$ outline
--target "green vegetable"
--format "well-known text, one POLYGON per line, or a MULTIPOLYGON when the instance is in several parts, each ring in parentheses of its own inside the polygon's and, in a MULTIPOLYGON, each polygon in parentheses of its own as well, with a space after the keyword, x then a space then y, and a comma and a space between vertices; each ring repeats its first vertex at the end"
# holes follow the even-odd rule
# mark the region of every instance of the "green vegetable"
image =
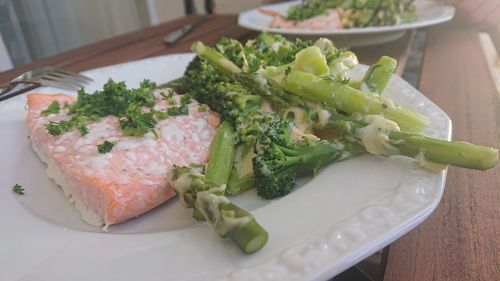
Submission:
POLYGON ((351 87, 347 84, 330 79, 316 76, 312 74, 296 70, 292 70, 285 78, 282 85, 284 90, 316 103, 323 103, 334 107, 349 114, 355 113, 368 114, 382 114, 399 124, 403 131, 414 132, 419 132, 426 127, 429 121, 427 117, 407 109, 397 106, 389 99, 375 95, 371 95, 351 87))
POLYGON ((102 144, 98 144, 97 147, 98 152, 103 154, 105 153, 109 153, 117 142, 112 142, 105 140, 102 144))
MULTIPOLYGON (((426 160, 432 162, 447 165, 452 165, 472 169, 485 170, 494 167, 498 161, 498 150, 493 148, 474 145, 469 143, 458 141, 448 141, 440 140, 416 134, 411 134, 398 131, 389 131, 387 134, 387 143, 395 148, 394 154, 407 156, 414 158, 423 157, 422 160, 426 160)), ((340 114, 334 114, 327 123, 322 125, 317 124, 314 132, 321 136, 342 135, 347 135, 360 142, 358 130, 368 126, 368 123, 340 114)))
POLYGON ((414 0, 305 0, 303 3, 291 6, 287 11, 286 20, 302 21, 317 16, 327 14, 329 9, 336 9, 341 19, 342 28, 352 28, 374 26, 380 26, 391 25, 416 21, 418 18, 416 12, 415 6, 412 4, 414 0))
POLYGON ((288 127, 290 123, 283 121, 277 124, 261 135, 256 146, 256 156, 253 160, 253 164, 255 176, 254 179, 258 194, 267 199, 271 199, 288 194, 296 188, 295 179, 298 173, 311 172, 316 172, 322 167, 332 162, 339 161, 356 156, 364 151, 361 146, 354 143, 343 140, 329 141, 308 141, 300 143, 294 140, 288 127))
MULTIPOLYGON (((332 72, 337 72, 326 77, 319 77, 313 73, 325 74, 328 53, 336 52, 332 44, 325 39, 317 41, 315 46, 305 48, 301 51, 295 53, 296 59, 289 64, 278 66, 268 66, 257 74, 242 74, 241 69, 215 50, 197 41, 193 46, 193 50, 213 67, 213 71, 220 71, 219 75, 226 75, 226 80, 232 78, 247 89, 251 89, 253 92, 272 100, 274 95, 280 95, 283 90, 303 97, 313 102, 326 104, 348 113, 358 113, 367 114, 382 113, 399 124, 402 130, 409 132, 420 132, 428 123, 428 119, 417 113, 405 108, 393 106, 392 101, 386 98, 369 95, 346 84, 349 80, 344 77, 346 69, 356 64, 357 60, 347 53, 347 57, 342 58, 343 53, 330 60, 332 72), (339 64, 345 64, 347 59, 353 62, 339 68, 339 64), (301 71, 297 69, 307 70, 308 72, 301 71)), ((389 81, 384 81, 377 72, 373 79, 381 83, 381 87, 389 81)), ((209 94, 217 89, 202 91, 209 94)), ((382 61, 391 61, 388 57, 382 61)), ((209 101, 202 99, 210 105, 209 101)), ((216 107, 216 111, 220 112, 216 107)))
POLYGON ((48 108, 42 111, 41 114, 42 116, 46 116, 50 114, 55 114, 59 113, 60 109, 60 103, 57 101, 53 101, 48 107, 48 108))
MULTIPOLYGON (((186 83, 185 89, 192 85, 192 81, 207 76, 204 85, 214 84, 218 85, 210 90, 191 89, 195 97, 201 102, 206 103, 234 126, 240 142, 238 148, 246 147, 244 153, 235 158, 235 166, 245 167, 252 161, 253 170, 247 169, 243 174, 234 169, 228 184, 227 194, 234 195, 250 188, 253 183, 257 186, 259 195, 269 198, 285 195, 296 187, 294 182, 296 176, 299 172, 315 170, 322 166, 334 161, 339 161, 353 155, 337 149, 335 145, 325 144, 319 145, 313 141, 307 144, 298 144, 309 137, 303 136, 293 140, 292 133, 294 126, 290 121, 284 120, 280 113, 262 111, 266 104, 279 105, 301 104, 306 102, 298 100, 292 95, 285 94, 274 80, 279 75, 286 75, 287 68, 296 67, 318 73, 329 75, 329 68, 326 62, 327 57, 324 53, 333 51, 333 49, 322 49, 317 46, 304 47, 302 51, 295 52, 295 61, 287 61, 286 67, 279 66, 267 74, 270 79, 255 74, 243 73, 239 67, 220 53, 213 49, 204 45, 200 41, 193 44, 193 49, 203 61, 190 65, 185 73, 186 83), (282 166, 291 166, 279 173, 279 177, 264 177, 260 167, 258 172, 256 166, 267 164, 264 160, 268 150, 264 148, 264 138, 268 138, 269 132, 275 132, 273 138, 280 139, 289 144, 288 151, 295 149, 311 156, 289 158, 289 162, 282 161, 282 166), (245 146, 255 146, 256 154, 254 158, 252 149, 245 146), (308 160, 300 165, 292 161, 303 161, 308 160)), ((264 71, 268 70, 275 66, 269 65, 264 71)), ((334 59, 330 53, 329 58, 334 59)))
POLYGON ((297 5, 293 5, 289 7, 286 18, 287 20, 302 21, 316 16, 323 15, 327 13, 327 8, 323 5, 318 5, 314 4, 318 1, 306 1, 304 5, 301 4, 297 5))
POLYGON ((350 28, 374 26, 383 26, 399 24, 417 20, 418 18, 415 11, 415 6, 412 4, 413 0, 367 0, 365 1, 344 1, 336 6, 338 12, 342 20, 342 26, 345 28, 350 28))
POLYGON ((294 60, 293 67, 298 70, 304 71, 316 75, 320 76, 325 75, 329 73, 330 69, 327 63, 326 58, 322 53, 321 49, 316 46, 312 46, 304 49, 297 53, 294 60))
POLYGON ((205 176, 207 180, 218 185, 227 184, 233 165, 235 145, 234 142, 234 132, 230 124, 225 120, 218 128, 212 143, 210 150, 214 157, 210 157, 205 169, 205 176))
POLYGON ((61 120, 60 122, 56 122, 50 121, 46 126, 47 131, 52 135, 55 136, 61 135, 63 133, 69 131, 72 127, 76 126, 76 123, 71 121, 72 120, 61 120))
MULTIPOLYGON (((110 79, 104 86, 102 91, 97 91, 91 94, 84 91, 83 89, 78 91, 78 97, 75 102, 67 105, 69 119, 58 121, 60 122, 49 122, 46 126, 49 133, 55 136, 60 135, 74 128, 78 129, 83 136, 88 132, 86 125, 89 122, 96 121, 102 118, 110 115, 115 116, 119 119, 120 127, 125 135, 134 136, 141 136, 150 132, 156 135, 154 128, 158 120, 167 118, 169 116, 185 115, 189 113, 188 106, 190 100, 190 96, 183 97, 180 106, 173 106, 168 108, 166 112, 154 110, 155 98, 152 92, 157 88, 156 84, 148 80, 141 82, 140 87, 135 89, 128 89, 124 82, 117 83, 110 79)), ((54 113, 59 106, 53 103, 44 112, 54 113)))
POLYGON ((194 212, 193 216, 198 220, 204 219, 213 225, 216 232, 222 237, 229 237, 244 253, 249 254, 261 249, 267 242, 268 238, 268 233, 259 225, 251 214, 232 203, 224 194, 227 180, 231 171, 233 162, 234 147, 233 140, 234 140, 233 131, 229 123, 223 122, 217 131, 214 143, 211 148, 209 160, 204 175, 197 167, 183 167, 175 166, 169 172, 168 178, 171 186, 178 192, 181 199, 189 208, 193 208, 194 212))
MULTIPOLYGON (((430 161, 482 169, 487 168, 496 163, 496 149, 460 148, 483 155, 472 161, 470 155, 462 160, 435 152, 431 147, 437 143, 415 133, 422 131, 428 125, 428 118, 407 108, 400 107, 391 100, 369 92, 383 93, 397 63, 389 57, 382 57, 365 76, 363 81, 349 81, 348 71, 358 63, 354 53, 337 49, 328 39, 320 39, 315 42, 303 41, 290 42, 279 36, 264 34, 245 44, 229 39, 221 40, 213 49, 197 41, 192 47, 197 56, 189 65, 182 79, 174 81, 178 91, 192 96, 220 114, 222 118, 234 127, 236 137, 236 149, 233 166, 225 192, 229 195, 235 195, 256 186, 258 194, 266 198, 273 198, 284 195, 296 188, 295 177, 301 173, 314 171, 330 163, 363 154, 370 138, 362 136, 362 128, 368 127, 367 121, 360 121, 372 115, 395 121, 401 130, 400 134, 408 136, 407 140, 389 141, 387 151, 375 152, 384 155, 398 154, 430 161), (337 124, 336 130, 330 130, 330 123, 337 124), (439 161, 434 160, 433 156, 444 158, 439 161), (370 87, 367 91, 359 90, 370 87)), ((396 138, 396 132, 387 131, 387 139, 396 138)), ((382 136, 386 133, 382 131, 378 134, 382 136)))
POLYGON ((234 162, 232 170, 229 179, 227 183, 226 194, 234 196, 239 194, 253 187, 254 183, 253 178, 254 178, 253 167, 253 158, 255 157, 254 148, 256 142, 252 141, 247 143, 241 143, 236 147, 235 151, 234 162))
POLYGON ((397 61, 390 57, 382 56, 376 64, 371 65, 365 74, 362 81, 361 88, 362 89, 370 91, 379 94, 379 95, 383 93, 396 69, 397 65, 397 61))
POLYGON ((24 193, 24 189, 21 185, 17 184, 16 184, 12 187, 12 191, 17 194, 22 195, 26 194, 24 193))
MULTIPOLYGON (((498 159, 498 150, 460 142, 448 142, 434 139, 417 134, 428 124, 428 119, 417 112, 395 105, 391 100, 381 96, 396 66, 396 61, 384 56, 376 65, 372 66, 362 81, 350 81, 348 71, 357 65, 357 57, 351 52, 337 49, 329 39, 320 39, 313 43, 309 41, 288 41, 281 36, 264 33, 244 44, 232 39, 222 39, 213 49, 200 42, 194 43, 192 49, 198 56, 189 63, 183 77, 166 84, 180 92, 194 98, 219 113, 223 121, 215 137, 208 163, 203 174, 201 166, 175 167, 168 173, 171 185, 178 192, 182 202, 192 209, 194 219, 209 221, 220 236, 230 238, 246 253, 254 252, 266 244, 269 235, 249 213, 234 205, 225 195, 236 195, 254 187, 262 198, 271 199, 286 195, 297 188, 296 177, 305 173, 314 173, 328 164, 357 156, 367 152, 385 156, 402 155, 415 158, 424 164, 442 163, 477 169, 487 169, 494 166, 498 159)), ((375 2, 366 0, 363 9, 376 9, 375 2)))

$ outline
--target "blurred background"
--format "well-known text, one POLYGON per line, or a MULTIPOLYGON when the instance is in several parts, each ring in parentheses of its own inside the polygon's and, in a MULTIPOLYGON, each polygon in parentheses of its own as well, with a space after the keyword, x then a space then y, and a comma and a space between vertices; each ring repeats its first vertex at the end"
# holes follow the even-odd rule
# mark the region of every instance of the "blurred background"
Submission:
MULTIPOLYGON (((185 1, 180 0, 24 0, 0 0, 0 71, 4 71, 14 66, 22 64, 107 38, 184 16, 186 12, 185 1)), ((235 13, 261 5, 266 1, 258 0, 214 0, 218 13, 235 13)), ((191 10, 200 13, 205 13, 205 0, 196 0, 191 10)))
MULTIPOLYGON (((269 0, 0 0, 0 72, 22 64, 53 55, 91 43, 145 27, 182 17, 188 13, 205 13, 211 8, 206 4, 211 2, 219 14, 234 14, 264 4, 281 1, 269 0)), ((483 1, 443 0, 448 3, 463 6, 467 9, 479 4, 483 1)), ((488 5, 480 5, 489 10, 488 5)), ((484 14, 480 6, 477 10, 484 14)), ((494 4, 496 1, 488 1, 494 4)))

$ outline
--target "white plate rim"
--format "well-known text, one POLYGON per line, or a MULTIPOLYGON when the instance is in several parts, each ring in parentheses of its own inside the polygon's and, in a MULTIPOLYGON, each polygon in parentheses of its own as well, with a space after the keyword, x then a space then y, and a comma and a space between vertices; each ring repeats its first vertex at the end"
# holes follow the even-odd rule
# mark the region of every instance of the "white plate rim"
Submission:
MULTIPOLYGON (((250 19, 256 15, 261 15, 256 9, 253 9, 240 13, 238 17, 238 24, 243 27, 252 30, 290 35, 324 36, 343 35, 354 35, 376 33, 382 33, 400 31, 426 27, 443 23, 452 19, 455 13, 455 7, 431 1, 423 0, 421 1, 416 1, 417 12, 422 12, 421 8, 427 5, 433 8, 437 8, 442 10, 442 14, 441 16, 425 20, 418 20, 415 22, 400 24, 389 26, 358 28, 347 29, 317 30, 293 29, 287 29, 271 28, 261 23, 253 23, 250 19)), ((274 10, 300 3, 300 1, 290 1, 290 2, 266 5, 259 8, 274 10)), ((264 19, 269 16, 262 15, 262 20, 264 19)))

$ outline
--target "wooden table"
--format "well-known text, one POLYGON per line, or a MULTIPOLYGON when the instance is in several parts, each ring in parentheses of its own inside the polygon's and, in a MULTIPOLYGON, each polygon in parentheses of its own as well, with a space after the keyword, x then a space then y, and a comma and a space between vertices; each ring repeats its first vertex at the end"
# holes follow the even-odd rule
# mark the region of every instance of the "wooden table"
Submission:
MULTIPOLYGON (((379 279, 390 280, 500 280, 500 166, 486 172, 471 171, 453 167, 449 169, 446 189, 438 209, 422 224, 392 244, 384 253, 379 279)), ((469 28, 455 28, 447 25, 429 29, 418 88, 446 112, 453 121, 455 139, 466 140, 474 143, 498 147, 500 142, 500 107, 499 96, 488 70, 484 57, 480 48, 476 30, 469 28)), ((6 82, 22 72, 39 65, 51 65, 77 71, 154 56, 188 51, 193 40, 200 40, 210 45, 216 43, 222 35, 243 40, 254 37, 256 33, 237 26, 235 16, 216 16, 193 31, 174 46, 165 46, 162 40, 165 34, 198 17, 194 15, 163 24, 109 39, 28 64, 0 74, 0 83, 6 82)), ((354 50, 362 63, 371 64, 385 53, 399 60, 398 74, 403 72, 413 32, 396 41, 375 47, 358 48, 354 50)))

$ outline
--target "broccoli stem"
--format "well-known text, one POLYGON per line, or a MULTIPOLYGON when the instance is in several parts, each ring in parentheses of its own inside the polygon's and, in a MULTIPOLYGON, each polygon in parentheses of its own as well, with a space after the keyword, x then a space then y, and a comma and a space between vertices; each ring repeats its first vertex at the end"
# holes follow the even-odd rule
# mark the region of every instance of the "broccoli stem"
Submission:
POLYGON ((426 117, 420 114, 404 108, 394 106, 392 100, 375 95, 371 95, 353 88, 346 84, 331 80, 318 77, 312 74, 296 70, 291 70, 284 80, 282 86, 284 90, 314 102, 324 103, 332 106, 346 113, 377 114, 388 115, 387 117, 399 124, 402 131, 419 132, 426 127, 429 121, 426 117))
POLYGON ((387 86, 392 76, 396 69, 397 65, 397 61, 390 57, 386 56, 382 56, 377 63, 371 65, 365 74, 361 86, 361 90, 367 90, 379 94, 383 93, 387 86))
MULTIPOLYGON (((420 153, 427 160, 436 163, 447 165, 452 165, 472 169, 485 170, 494 167, 498 160, 498 150, 493 148, 474 145, 466 142, 456 141, 446 141, 432 138, 416 134, 396 131, 391 131, 387 134, 390 144, 397 148, 400 155, 411 157, 417 157, 420 153)), ((313 130, 321 137, 327 137, 333 135, 348 135, 355 138, 359 141, 356 131, 368 125, 364 122, 356 120, 351 117, 335 113, 325 125, 317 125, 313 130)))
POLYGON ((296 188, 295 175, 310 172, 316 173, 322 167, 330 163, 344 160, 358 155, 364 153, 363 147, 356 143, 341 139, 333 141, 324 141, 312 144, 296 144, 290 147, 276 144, 270 144, 254 158, 253 162, 254 166, 255 179, 254 180, 258 195, 267 199, 271 199, 288 194, 296 188))
POLYGON ((279 171, 289 173, 291 169, 296 173, 302 173, 311 171, 315 172, 320 168, 331 162, 343 160, 349 158, 358 154, 358 150, 352 148, 356 147, 351 145, 347 146, 344 144, 328 142, 321 142, 312 146, 306 146, 302 147, 298 145, 290 149, 281 146, 280 149, 287 157, 286 165, 279 171))
POLYGON ((234 131, 231 125, 225 120, 219 127, 212 142, 210 150, 214 157, 210 157, 205 169, 205 176, 207 180, 217 185, 227 184, 233 165, 235 150, 234 135, 234 131))

